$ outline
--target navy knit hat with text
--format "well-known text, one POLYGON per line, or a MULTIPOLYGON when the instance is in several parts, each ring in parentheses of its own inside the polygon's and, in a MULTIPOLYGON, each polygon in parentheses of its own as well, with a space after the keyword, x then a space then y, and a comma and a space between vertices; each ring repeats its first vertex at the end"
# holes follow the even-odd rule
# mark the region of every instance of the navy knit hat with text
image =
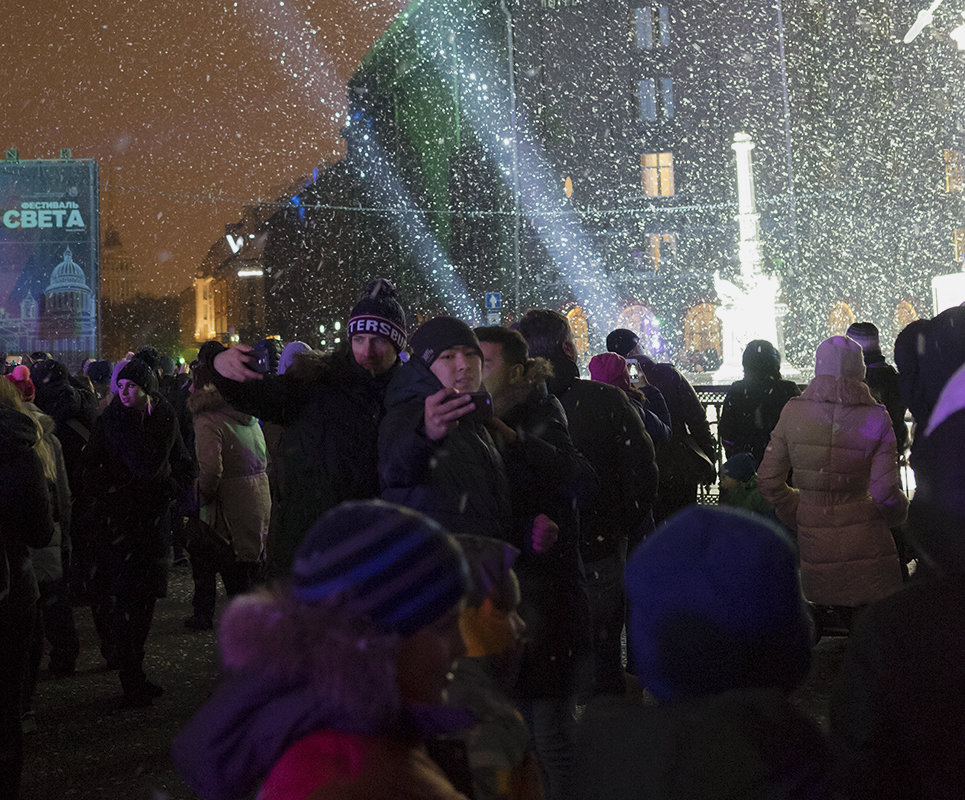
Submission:
POLYGON ((348 324, 348 337, 358 334, 373 334, 382 336, 390 341, 399 353, 406 348, 407 336, 404 310, 399 302, 395 288, 387 279, 377 278, 368 285, 363 296, 351 311, 348 324))
POLYGON ((463 597, 469 587, 469 573, 464 557, 457 543, 439 524, 416 511, 379 500, 344 502, 325 514, 314 524, 298 548, 292 571, 294 597, 306 603, 339 603, 348 611, 368 618, 384 630, 407 636, 439 619, 463 597))

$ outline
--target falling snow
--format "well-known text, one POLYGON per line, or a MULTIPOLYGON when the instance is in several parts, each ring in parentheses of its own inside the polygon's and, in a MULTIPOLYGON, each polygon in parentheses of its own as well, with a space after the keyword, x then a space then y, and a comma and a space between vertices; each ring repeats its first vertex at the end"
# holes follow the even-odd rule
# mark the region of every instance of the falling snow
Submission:
POLYGON ((694 373, 715 369, 723 355, 719 287, 740 285, 734 135, 745 132, 752 138, 761 270, 779 283, 780 345, 790 363, 807 366, 817 341, 861 318, 878 324, 886 351, 898 330, 917 316, 932 316, 932 277, 960 272, 965 254, 963 59, 952 36, 965 21, 960 5, 943 2, 916 32, 924 1, 829 3, 818 0, 755 0, 739 3, 548 0, 441 0, 357 2, 350 0, 161 4, 149 15, 122 0, 97 0, 5 19, 0 51, 16 73, 2 97, 7 147, 18 147, 22 158, 53 158, 62 146, 100 163, 103 227, 116 230, 146 292, 181 293, 217 253, 232 256, 223 235, 258 234, 269 293, 264 324, 286 337, 319 341, 318 326, 336 320, 369 277, 383 271, 396 279, 418 319, 443 309, 480 322, 485 291, 502 291, 505 321, 534 304, 568 312, 579 344, 599 349, 601 333, 618 324, 639 330, 650 348, 694 373))

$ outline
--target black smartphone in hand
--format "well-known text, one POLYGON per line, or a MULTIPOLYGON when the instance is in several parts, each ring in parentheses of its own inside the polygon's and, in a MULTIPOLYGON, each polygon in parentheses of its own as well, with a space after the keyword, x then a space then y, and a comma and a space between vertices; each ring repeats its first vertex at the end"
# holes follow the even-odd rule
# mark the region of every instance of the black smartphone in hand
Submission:
POLYGON ((472 410, 466 413, 461 419, 483 423, 490 421, 493 417, 492 396, 487 392, 482 391, 478 392, 472 392, 468 394, 472 399, 472 410))

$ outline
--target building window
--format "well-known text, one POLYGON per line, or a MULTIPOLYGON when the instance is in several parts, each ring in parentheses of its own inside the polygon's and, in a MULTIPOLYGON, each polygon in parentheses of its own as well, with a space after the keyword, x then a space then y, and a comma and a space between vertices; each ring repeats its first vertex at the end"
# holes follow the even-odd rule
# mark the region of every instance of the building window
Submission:
POLYGON ((712 371, 718 368, 721 363, 723 347, 722 342, 722 324, 716 313, 716 306, 708 301, 694 305, 687 313, 683 321, 684 335, 684 354, 682 360, 683 366, 687 371, 697 373, 712 371))
POLYGON ((670 196, 674 194, 673 153, 646 153, 641 156, 642 179, 643 191, 646 196, 670 196))
POLYGON ((637 97, 639 120, 643 122, 652 122, 661 119, 672 119, 674 111, 673 98, 673 83, 671 78, 667 77, 653 78, 649 77, 639 80, 637 97))
POLYGON ((945 150, 944 154, 946 187, 946 191, 950 193, 962 193, 965 180, 965 171, 963 171, 963 155, 960 151, 952 150, 945 150))
POLYGON ((569 324, 576 349, 580 356, 585 356, 589 350, 589 331, 588 318, 586 312, 581 308, 577 306, 569 309, 565 314, 569 324))
POLYGON ((954 251, 956 264, 962 264, 965 259, 965 228, 955 228, 953 233, 954 239, 954 251))
POLYGON ((908 300, 902 300, 897 305, 894 312, 892 321, 895 337, 910 323, 919 319, 919 315, 913 305, 908 300))
POLYGON ((664 263, 671 262, 676 255, 676 235, 671 233, 652 233, 649 235, 650 241, 650 254, 652 261, 654 271, 659 270, 662 262, 664 263))
POLYGON ((670 47, 670 25, 669 6, 645 4, 639 7, 632 9, 636 43, 637 49, 648 50, 670 47))

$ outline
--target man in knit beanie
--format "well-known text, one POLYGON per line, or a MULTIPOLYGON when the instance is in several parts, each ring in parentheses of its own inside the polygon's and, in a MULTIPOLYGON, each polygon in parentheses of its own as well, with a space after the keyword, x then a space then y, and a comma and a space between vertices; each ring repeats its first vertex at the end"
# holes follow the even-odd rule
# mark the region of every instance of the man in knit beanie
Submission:
POLYGON ((400 364, 399 354, 407 345, 405 313, 391 282, 379 277, 368 285, 346 319, 348 339, 329 353, 310 352, 298 354, 282 374, 263 374, 254 370, 255 362, 250 345, 237 345, 229 349, 203 346, 198 362, 227 401, 239 410, 283 427, 284 489, 280 496, 274 486, 278 508, 267 543, 268 574, 279 578, 289 573, 296 548, 314 520, 344 500, 376 497, 379 493, 377 469, 377 433, 386 387, 400 364))
POLYGON ((493 415, 488 393, 481 393, 483 353, 474 332, 464 321, 442 315, 423 324, 411 338, 413 356, 399 369, 388 388, 385 400, 386 414, 380 426, 378 468, 383 498, 422 511, 456 533, 508 538, 512 517, 508 484, 503 460, 487 425, 493 415))

